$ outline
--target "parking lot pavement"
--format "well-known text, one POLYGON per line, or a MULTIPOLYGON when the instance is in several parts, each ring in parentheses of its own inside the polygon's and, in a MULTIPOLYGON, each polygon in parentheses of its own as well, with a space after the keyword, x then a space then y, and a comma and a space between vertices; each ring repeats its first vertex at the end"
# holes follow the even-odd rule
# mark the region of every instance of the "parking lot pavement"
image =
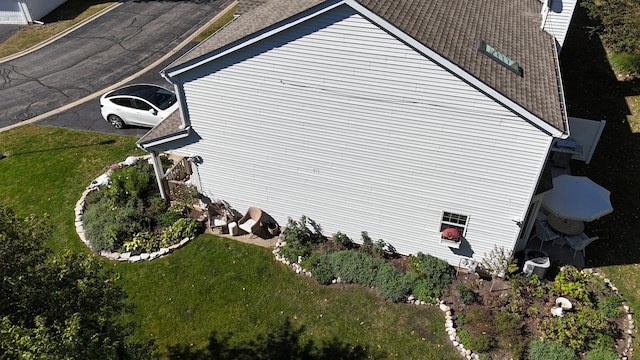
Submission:
MULTIPOLYGON (((200 1, 128 1, 52 43, 29 54, 0 64, 0 128, 20 123, 85 98, 145 69, 170 52, 232 2, 227 0, 200 1)), ((84 121, 82 117, 56 119, 71 124, 76 128, 92 129, 91 121, 84 121)))

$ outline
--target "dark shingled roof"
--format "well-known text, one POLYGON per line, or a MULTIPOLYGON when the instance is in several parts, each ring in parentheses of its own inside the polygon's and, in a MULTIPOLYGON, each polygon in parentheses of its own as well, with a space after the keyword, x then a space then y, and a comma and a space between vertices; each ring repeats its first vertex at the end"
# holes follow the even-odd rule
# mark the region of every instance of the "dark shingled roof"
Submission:
MULTIPOLYGON (((467 72, 559 130, 566 130, 563 98, 554 40, 551 35, 540 29, 541 19, 540 12, 542 4, 537 0, 356 0, 362 5, 419 42, 457 65, 467 72), (488 56, 477 50, 477 43, 481 39, 510 58, 518 62, 523 70, 523 75, 519 76, 488 56)), ((325 2, 325 0, 251 0, 242 2, 245 13, 167 67, 168 70, 202 60, 210 53, 226 46, 241 42, 251 35, 325 2)))

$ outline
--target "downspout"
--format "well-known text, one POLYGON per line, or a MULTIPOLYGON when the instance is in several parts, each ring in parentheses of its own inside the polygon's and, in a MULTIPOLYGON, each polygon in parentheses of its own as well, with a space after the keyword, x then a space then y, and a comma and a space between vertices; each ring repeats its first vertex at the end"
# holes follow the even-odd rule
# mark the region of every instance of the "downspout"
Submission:
POLYGON ((33 20, 29 11, 28 5, 26 1, 18 1, 18 5, 20 9, 24 16, 24 18, 27 22, 28 24, 33 23, 33 20))
POLYGON ((159 156, 157 152, 150 150, 146 150, 150 153, 158 187, 161 197, 166 200, 167 198, 163 180, 164 176, 164 173, 162 168, 162 164, 159 156))

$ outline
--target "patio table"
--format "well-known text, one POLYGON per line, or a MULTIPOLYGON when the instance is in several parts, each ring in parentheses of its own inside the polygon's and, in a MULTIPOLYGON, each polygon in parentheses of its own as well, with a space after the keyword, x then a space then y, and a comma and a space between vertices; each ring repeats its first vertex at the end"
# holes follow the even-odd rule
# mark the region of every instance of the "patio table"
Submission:
POLYGON ((567 219, 563 218, 550 214, 547 219, 548 224, 555 230, 565 235, 576 235, 581 234, 584 230, 584 222, 582 221, 567 219))

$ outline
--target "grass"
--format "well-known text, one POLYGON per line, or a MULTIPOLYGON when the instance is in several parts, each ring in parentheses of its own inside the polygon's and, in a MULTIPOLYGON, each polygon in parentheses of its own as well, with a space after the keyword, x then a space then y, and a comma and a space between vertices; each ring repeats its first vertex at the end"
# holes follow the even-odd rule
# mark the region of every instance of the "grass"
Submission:
MULTIPOLYGON (((385 302, 360 287, 337 289, 318 286, 294 275, 273 260, 268 250, 211 236, 201 236, 186 247, 166 258, 142 264, 105 263, 121 274, 122 282, 137 310, 133 316, 139 328, 138 338, 154 337, 163 349, 177 344, 203 346, 212 332, 232 331, 236 342, 248 341, 289 319, 294 326, 305 326, 305 337, 329 340, 337 335, 343 343, 364 345, 392 357, 409 358, 422 353, 424 358, 457 358, 443 338, 442 315, 432 308, 414 308, 385 302)), ((607 60, 606 54, 597 37, 588 37, 582 29, 589 24, 582 9, 578 8, 561 57, 568 109, 571 116, 609 120, 590 166, 577 164, 574 172, 590 176, 611 190, 615 212, 589 225, 588 231, 602 238, 588 248, 589 266, 601 267, 617 286, 635 313, 640 313, 640 230, 637 226, 640 170, 640 152, 635 151, 640 129, 640 82, 636 80, 618 81, 607 60)), ((140 152, 135 146, 135 138, 74 131, 28 125, 0 134, 0 152, 10 156, 0 161, 0 202, 22 215, 48 213, 54 226, 53 237, 49 244, 55 250, 87 251, 74 233, 73 208, 84 187, 113 163, 140 152)), ((69 0, 50 17, 46 26, 30 26, 0 45, 0 58, 22 51, 70 27, 113 3, 93 0, 69 0)), ((214 24, 200 40, 217 30, 222 24, 214 24)))
MULTIPOLYGON (((169 347, 179 345, 195 348, 205 347, 212 333, 233 332, 233 343, 245 343, 289 321, 294 328, 304 327, 303 339, 311 339, 318 344, 338 341, 341 345, 366 346, 369 357, 407 359, 421 353, 424 358, 455 359, 460 358, 448 343, 442 312, 435 307, 419 307, 387 302, 368 289, 356 286, 337 289, 318 285, 311 280, 296 275, 274 259, 269 249, 208 235, 202 235, 167 258, 136 264, 103 262, 120 274, 122 284, 136 309, 131 318, 138 326, 137 338, 154 338, 165 353, 169 347)), ((135 138, 29 125, 0 133, 0 152, 8 156, 0 161, 0 203, 11 208, 19 215, 48 213, 54 226, 53 236, 49 244, 56 251, 69 250, 88 252, 75 233, 73 208, 85 187, 111 164, 141 153, 135 146, 135 138)))
POLYGON ((23 51, 51 38, 68 29, 108 7, 116 3, 102 0, 69 0, 43 19, 44 25, 34 25, 26 26, 4 42, 0 44, 0 59, 23 51))

